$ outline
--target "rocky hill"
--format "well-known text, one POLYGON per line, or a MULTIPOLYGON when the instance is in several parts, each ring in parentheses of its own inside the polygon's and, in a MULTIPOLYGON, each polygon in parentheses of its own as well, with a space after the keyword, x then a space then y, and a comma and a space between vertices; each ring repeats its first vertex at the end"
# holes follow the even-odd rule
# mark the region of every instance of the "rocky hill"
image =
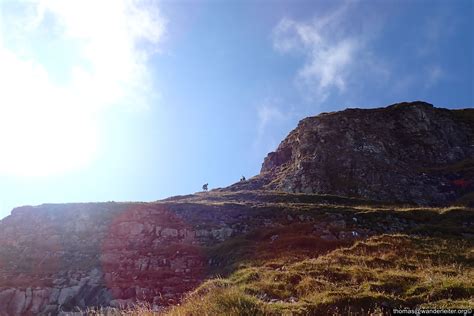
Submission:
POLYGON ((467 208, 399 208, 395 205, 379 204, 368 201, 337 197, 265 191, 214 191, 151 203, 98 203, 51 205, 18 208, 0 222, 0 315, 71 315, 66 312, 101 306, 126 307, 139 301, 149 302, 151 308, 168 312, 174 315, 197 315, 204 309, 219 308, 209 315, 232 315, 287 314, 297 311, 309 315, 323 315, 337 308, 368 309, 382 303, 393 305, 412 306, 430 301, 439 304, 451 299, 465 306, 474 295, 474 273, 472 257, 474 246, 474 211, 467 208), (205 300, 219 299, 223 288, 234 293, 228 300, 233 313, 225 309, 226 304, 218 301, 202 306, 202 298, 195 295, 184 300, 183 311, 165 309, 182 301, 184 295, 197 288, 205 300), (315 290, 318 285, 318 294, 330 296, 334 304, 322 304, 320 298, 311 298, 315 290), (237 306, 243 300, 250 300, 252 311, 246 311, 247 306, 237 306), (335 301, 335 286, 344 289, 335 301), (318 257, 322 260, 331 260, 332 264, 314 262, 318 257), (367 287, 361 298, 360 287, 367 287), (360 260, 368 261, 360 266, 360 260))
POLYGON ((474 188, 474 109, 450 110, 434 107, 430 104, 421 102, 395 104, 385 108, 369 109, 349 109, 340 112, 326 113, 303 119, 298 125, 281 143, 276 151, 268 154, 263 163, 260 175, 245 185, 237 185, 238 188, 256 188, 285 191, 336 195, 365 198, 379 201, 416 203, 423 205, 444 205, 458 201, 472 199, 474 188))
POLYGON ((472 192, 473 110, 443 110, 417 102, 370 110, 348 110, 305 119, 264 162, 260 175, 225 188, 148 203, 113 203, 48 204, 15 208, 11 215, 0 221, 0 315, 64 315, 80 309, 107 307, 124 308, 138 302, 147 302, 150 309, 173 315, 241 315, 291 314, 314 315, 358 313, 383 307, 446 306, 474 307, 474 211, 465 205, 440 208, 401 205, 392 201, 414 202, 422 204, 464 203, 472 192))

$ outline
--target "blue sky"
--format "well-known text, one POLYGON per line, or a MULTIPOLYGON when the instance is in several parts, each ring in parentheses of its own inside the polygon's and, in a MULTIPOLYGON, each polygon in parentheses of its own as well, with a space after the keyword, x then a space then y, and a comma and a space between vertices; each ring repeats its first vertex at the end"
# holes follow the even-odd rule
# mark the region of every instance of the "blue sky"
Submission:
POLYGON ((250 177, 258 173, 265 154, 274 149, 299 120, 310 115, 352 107, 370 108, 403 101, 424 100, 440 107, 465 108, 474 105, 473 50, 474 9, 472 1, 181 1, 83 0, 79 1, 47 0, 0 0, 0 218, 8 215, 13 207, 53 202, 120 201, 151 201, 169 196, 197 192, 206 181, 211 188, 229 186, 243 175, 250 177))

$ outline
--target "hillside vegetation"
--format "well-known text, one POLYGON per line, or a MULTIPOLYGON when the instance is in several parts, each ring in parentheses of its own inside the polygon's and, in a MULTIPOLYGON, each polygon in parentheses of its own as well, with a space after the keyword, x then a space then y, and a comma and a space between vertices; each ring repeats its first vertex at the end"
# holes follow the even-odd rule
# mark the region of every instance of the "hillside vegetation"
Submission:
POLYGON ((326 196, 257 191, 253 192, 215 192, 206 194, 172 198, 173 202, 218 205, 225 203, 237 203, 253 208, 262 218, 285 217, 286 224, 263 224, 261 228, 205 248, 211 264, 208 279, 192 292, 188 293, 178 305, 153 313, 151 306, 112 312, 124 315, 149 315, 153 314, 178 315, 365 315, 369 314, 384 315, 392 308, 437 307, 474 308, 474 209, 463 207, 433 208, 379 204, 361 200, 326 196))
POLYGON ((259 174, 221 189, 174 197, 148 203, 143 202, 47 204, 15 208, 11 215, 0 221, 0 316, 23 315, 60 315, 82 310, 89 314, 123 315, 346 315, 389 314, 392 308, 445 307, 474 308, 474 145, 474 109, 448 110, 421 101, 400 103, 377 109, 348 109, 303 119, 264 160, 259 174))

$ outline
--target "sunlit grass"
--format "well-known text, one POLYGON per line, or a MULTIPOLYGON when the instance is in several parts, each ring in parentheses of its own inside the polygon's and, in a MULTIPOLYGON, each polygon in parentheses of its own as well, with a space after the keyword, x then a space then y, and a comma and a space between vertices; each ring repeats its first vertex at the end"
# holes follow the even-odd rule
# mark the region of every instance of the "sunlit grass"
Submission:
POLYGON ((188 293, 174 306, 161 307, 141 304, 123 309, 105 308, 83 312, 92 315, 322 315, 382 315, 385 309, 392 307, 474 307, 474 242, 472 235, 473 208, 453 206, 437 208, 382 204, 340 197, 294 194, 279 192, 216 192, 172 198, 155 204, 173 203, 184 206, 198 204, 209 212, 237 212, 245 215, 245 224, 253 229, 235 235, 226 240, 198 246, 204 257, 210 260, 206 272, 206 280, 198 288, 188 293), (324 239, 321 234, 324 229, 334 236, 358 230, 363 234, 355 238, 324 239), (264 221, 270 221, 272 225, 265 225, 264 221), (332 225, 342 220, 342 225, 332 225))
POLYGON ((472 250, 472 243, 460 240, 449 242, 435 238, 417 237, 397 234, 373 237, 365 241, 360 241, 349 247, 340 248, 320 257, 290 263, 276 259, 262 265, 256 265, 237 270, 226 279, 216 279, 208 281, 186 298, 183 305, 172 308, 167 314, 172 315, 197 315, 199 310, 209 311, 209 315, 227 314, 232 315, 232 308, 221 301, 224 295, 226 300, 249 303, 241 306, 244 314, 249 313, 276 315, 283 314, 339 314, 359 313, 376 310, 387 304, 393 307, 409 307, 425 305, 441 307, 452 305, 455 301, 457 307, 474 308, 474 276, 472 250))
MULTIPOLYGON (((392 234, 372 237, 366 240, 356 242, 350 246, 341 247, 318 257, 301 260, 277 257, 264 262, 258 261, 246 264, 224 278, 216 277, 207 281, 186 296, 181 305, 169 308, 159 313, 172 316, 191 315, 368 315, 383 315, 384 308, 401 307, 474 308, 474 270, 473 241, 458 239, 445 240, 438 238, 392 234)), ((95 311, 90 315, 158 315, 148 304, 122 310, 105 310, 95 311)))

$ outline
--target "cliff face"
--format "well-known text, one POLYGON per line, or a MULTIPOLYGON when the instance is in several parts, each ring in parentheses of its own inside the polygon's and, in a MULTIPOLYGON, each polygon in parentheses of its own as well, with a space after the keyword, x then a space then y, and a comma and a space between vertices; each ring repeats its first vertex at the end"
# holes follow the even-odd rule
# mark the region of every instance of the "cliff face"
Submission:
MULTIPOLYGON (((242 181, 227 188, 150 203, 113 203, 49 204, 16 208, 11 215, 0 221, 0 315, 55 315, 92 306, 123 306, 144 300, 158 309, 179 302, 183 295, 214 275, 237 268, 255 258, 260 263, 283 254, 290 258, 313 258, 339 247, 353 245, 354 241, 388 233, 405 233, 429 234, 433 232, 451 234, 451 238, 473 240, 473 209, 455 208, 449 213, 427 208, 396 211, 397 205, 388 205, 385 201, 405 201, 426 204, 442 204, 468 197, 473 192, 474 124, 474 110, 453 110, 437 109, 426 103, 401 103, 383 109, 365 110, 353 109, 304 119, 263 163, 261 174, 247 181, 242 181), (335 195, 316 195, 307 193, 327 193, 335 195)), ((269 293, 257 300, 273 299, 269 293)), ((451 298, 443 294, 438 300, 451 298)))
MULTIPOLYGON (((392 234, 395 241, 403 234, 414 232, 431 240, 430 234, 447 236, 450 244, 458 245, 460 240, 467 240, 472 246, 474 221, 472 209, 457 207, 447 211, 427 208, 397 210, 397 206, 332 196, 324 196, 265 191, 234 191, 217 190, 209 192, 174 198, 152 203, 119 203, 47 204, 35 207, 16 208, 11 215, 0 221, 0 316, 31 315, 72 315, 68 312, 103 306, 122 307, 141 301, 148 302, 156 311, 181 302, 183 295, 199 286, 207 279, 253 265, 277 273, 286 273, 281 266, 315 258, 336 249, 353 246, 357 242, 381 235, 392 234), (285 264, 273 266, 272 262, 281 258, 285 264)), ((275 301, 275 290, 269 288, 254 293, 257 299, 272 305, 275 301)), ((465 249, 447 258, 452 278, 452 259, 468 255, 465 249)), ((443 288, 436 300, 452 299, 452 292, 443 288)), ((291 281, 294 287, 303 280, 299 277, 291 281)), ((232 279, 246 282, 242 275, 232 279)), ((306 276, 302 270, 298 275, 306 276)))
POLYGON ((160 306, 176 303, 182 294, 197 286, 207 274, 209 260, 204 252, 206 246, 225 240, 240 229, 241 221, 235 218, 236 214, 245 217, 238 209, 228 208, 223 213, 217 207, 182 204, 146 203, 90 203, 86 204, 45 205, 34 207, 23 207, 13 210, 12 215, 0 221, 0 315, 33 315, 40 313, 56 315, 60 311, 68 311, 89 306, 118 306, 142 300, 160 306))
MULTIPOLYGON (((255 193, 248 192, 235 194, 217 191, 151 203, 115 203, 47 204, 34 207, 30 206, 14 209, 11 215, 0 221, 0 315, 55 315, 88 307, 107 306, 118 307, 144 301, 157 308, 175 304, 180 300, 183 294, 195 288, 224 264, 227 259, 240 251, 242 236, 271 229, 275 236, 277 229, 296 223, 308 223, 310 232, 316 241, 327 240, 335 242, 360 238, 376 233, 361 221, 358 227, 346 225, 350 215, 330 214, 317 215, 326 222, 313 227, 314 217, 298 210, 312 207, 314 202, 348 204, 368 202, 337 198, 294 196, 285 194, 255 193), (332 222, 336 222, 338 229, 330 231, 332 222), (229 239, 231 246, 223 246, 229 239)), ((397 229, 405 229, 408 223, 405 219, 397 229)), ((271 235, 264 239, 267 247, 271 235)))
POLYGON ((454 110, 435 108, 431 105, 423 102, 395 104, 386 108, 364 110, 360 109, 352 109, 305 118, 281 143, 276 151, 269 154, 265 159, 259 176, 254 179, 259 182, 257 187, 275 190, 359 197, 375 200, 440 205, 454 202, 474 191, 474 109, 454 110))

